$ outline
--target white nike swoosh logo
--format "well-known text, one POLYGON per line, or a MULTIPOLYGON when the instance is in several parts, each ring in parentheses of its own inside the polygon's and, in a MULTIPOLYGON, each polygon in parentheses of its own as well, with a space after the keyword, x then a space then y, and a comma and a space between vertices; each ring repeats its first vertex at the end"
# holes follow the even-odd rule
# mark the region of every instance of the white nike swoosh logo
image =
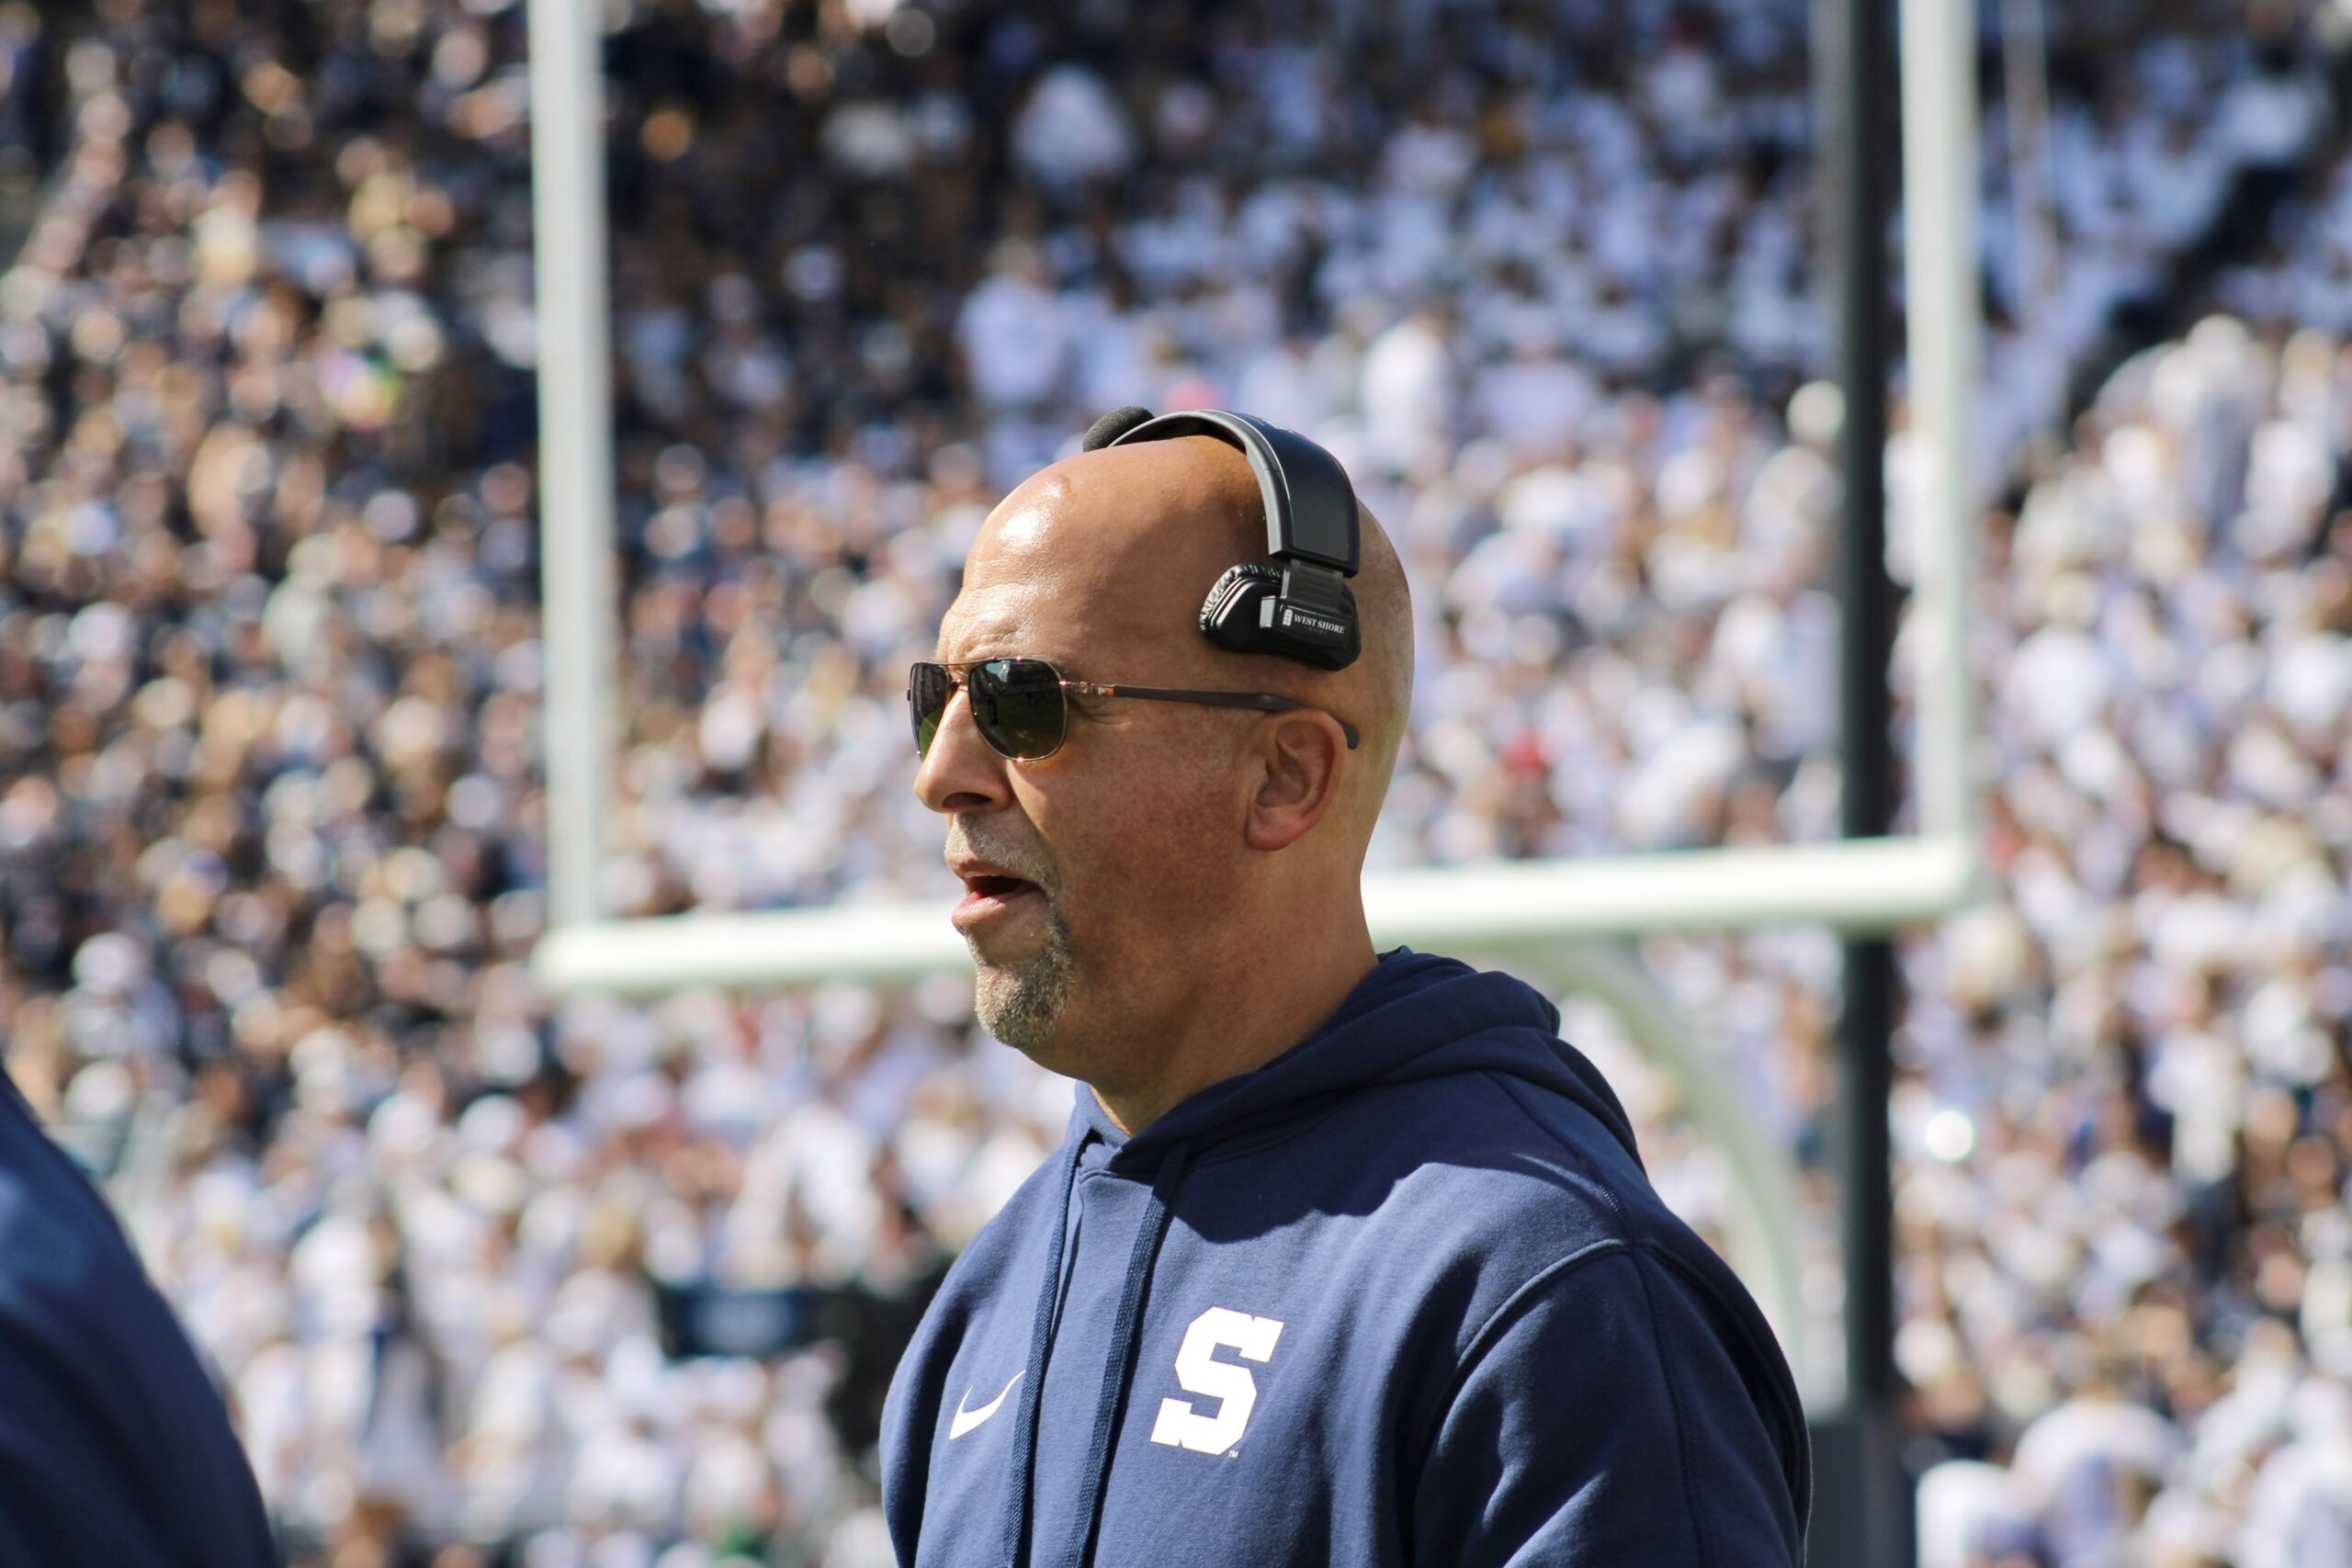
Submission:
POLYGON ((965 1402, 968 1400, 969 1389, 959 1402, 958 1408, 951 1421, 948 1436, 951 1441, 963 1436, 985 1423, 998 1411, 1013 1386, 1024 1373, 1017 1372, 996 1397, 978 1409, 965 1409, 965 1402))

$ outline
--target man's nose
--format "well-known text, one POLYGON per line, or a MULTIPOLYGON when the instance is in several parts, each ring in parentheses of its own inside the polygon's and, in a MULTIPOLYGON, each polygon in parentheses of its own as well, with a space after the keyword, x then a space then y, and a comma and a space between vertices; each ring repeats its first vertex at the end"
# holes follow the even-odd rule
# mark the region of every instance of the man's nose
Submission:
POLYGON ((919 767, 914 784, 918 797, 927 807, 943 814, 999 809, 1010 802, 1011 793, 1003 759, 981 738, 972 716, 967 693, 959 689, 952 694, 928 751, 919 767))

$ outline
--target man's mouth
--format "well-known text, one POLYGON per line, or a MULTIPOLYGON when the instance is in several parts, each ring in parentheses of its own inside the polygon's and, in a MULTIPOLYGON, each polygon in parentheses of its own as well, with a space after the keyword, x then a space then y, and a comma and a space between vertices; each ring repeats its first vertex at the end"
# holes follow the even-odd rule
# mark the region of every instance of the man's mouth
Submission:
POLYGON ((1034 882, 999 871, 976 868, 959 874, 967 891, 953 913, 952 923, 966 937, 1032 906, 1032 899, 1042 898, 1042 889, 1034 882))

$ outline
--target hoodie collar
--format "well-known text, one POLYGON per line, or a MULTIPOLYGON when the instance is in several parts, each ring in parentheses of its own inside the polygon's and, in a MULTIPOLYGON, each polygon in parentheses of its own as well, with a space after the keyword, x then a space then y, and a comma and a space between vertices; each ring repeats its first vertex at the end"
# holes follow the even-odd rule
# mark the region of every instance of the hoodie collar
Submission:
POLYGON ((1458 961, 1401 947, 1385 953, 1318 1029, 1261 1066, 1205 1088, 1130 1137, 1110 1121, 1090 1086, 1077 1085, 1069 1139, 1099 1138, 1121 1165, 1157 1161, 1159 1149, 1182 1141, 1203 1152, 1250 1133, 1299 1119, 1336 1097, 1375 1083, 1488 1070, 1537 1080, 1585 1104, 1629 1152, 1635 1152, 1630 1122, 1596 1067, 1557 1037, 1558 1011, 1534 989, 1510 976, 1476 970, 1458 961))

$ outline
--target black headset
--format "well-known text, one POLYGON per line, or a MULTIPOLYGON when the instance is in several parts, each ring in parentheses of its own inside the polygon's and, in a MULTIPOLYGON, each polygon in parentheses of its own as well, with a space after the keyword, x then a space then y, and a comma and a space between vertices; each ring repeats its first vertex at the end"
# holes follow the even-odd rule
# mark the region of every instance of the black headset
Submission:
POLYGON ((1359 570, 1359 521, 1355 493, 1344 470, 1329 451, 1297 433, 1253 416, 1215 410, 1186 411, 1155 417, 1146 409, 1128 406, 1102 416, 1085 433, 1084 450, 1204 434, 1222 440, 1242 451, 1261 489, 1271 562, 1244 562, 1229 568, 1211 589, 1200 613, 1199 627, 1216 646, 1240 653, 1279 655, 1334 671, 1353 663, 1361 650, 1361 630, 1355 599, 1346 581, 1359 570))

